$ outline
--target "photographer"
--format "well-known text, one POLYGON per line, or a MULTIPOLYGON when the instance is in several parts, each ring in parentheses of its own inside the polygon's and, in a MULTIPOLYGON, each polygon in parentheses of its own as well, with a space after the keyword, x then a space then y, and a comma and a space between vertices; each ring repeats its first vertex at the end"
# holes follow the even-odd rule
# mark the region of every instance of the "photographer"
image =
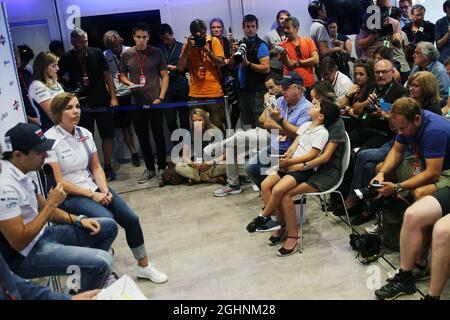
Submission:
POLYGON ((407 61, 411 64, 413 63, 414 59, 413 55, 417 44, 420 42, 429 42, 433 44, 435 40, 435 26, 433 23, 424 20, 424 16, 426 11, 425 7, 419 4, 417 4, 412 7, 411 11, 412 17, 412 22, 404 26, 402 30, 406 33, 409 43, 406 54, 407 61))
POLYGON ((328 30, 331 42, 336 47, 341 47, 344 51, 335 54, 338 56, 338 65, 339 71, 343 73, 350 78, 351 78, 350 72, 350 68, 348 62, 352 60, 351 56, 352 52, 352 41, 345 35, 338 33, 338 23, 335 21, 333 21, 328 24, 328 30))
POLYGON ((270 72, 269 57, 269 49, 266 43, 257 36, 258 26, 258 19, 253 15, 246 15, 243 20, 242 26, 245 35, 244 39, 236 50, 234 57, 230 62, 230 69, 237 66, 240 86, 239 97, 239 104, 241 119, 243 125, 249 125, 254 129, 258 124, 258 120, 259 116, 263 110, 263 106, 265 90, 265 76, 270 72))
POLYGON ((392 103, 399 98, 408 94, 407 90, 394 80, 394 71, 392 62, 388 60, 381 60, 375 64, 375 71, 376 89, 368 96, 367 103, 361 110, 353 110, 355 114, 360 114, 360 128, 352 130, 349 134, 351 142, 352 148, 360 147, 360 151, 365 149, 378 148, 391 139, 393 135, 388 122, 383 117, 382 107, 387 111, 392 103))
POLYGON ((283 73, 283 63, 279 59, 279 54, 275 50, 275 46, 286 40, 285 28, 286 24, 286 19, 290 17, 290 13, 286 10, 282 9, 277 14, 276 19, 277 23, 277 27, 269 31, 265 37, 264 40, 268 45, 270 49, 270 63, 271 73, 277 73, 281 76, 283 73))
POLYGON ((314 83, 314 66, 319 64, 319 54, 314 42, 311 38, 301 37, 298 35, 299 29, 299 22, 297 18, 293 17, 288 17, 285 22, 285 32, 288 37, 286 41, 275 47, 276 52, 281 52, 281 56, 284 70, 282 71, 286 74, 290 71, 294 71, 300 75, 304 79, 305 93, 305 97, 310 101, 310 91, 314 83))
POLYGON ((400 23, 396 20, 390 17, 389 16, 389 9, 386 7, 380 4, 381 24, 381 28, 379 29, 373 27, 365 24, 361 27, 358 40, 357 45, 362 51, 362 58, 371 59, 375 50, 379 47, 384 46, 392 47, 394 45, 399 45, 402 39, 401 34, 400 23))
MULTIPOLYGON (((207 27, 204 21, 197 19, 191 22, 190 27, 191 36, 188 37, 178 61, 178 70, 183 71, 189 68, 190 80, 189 100, 208 99, 213 99, 223 97, 223 92, 221 82, 220 69, 225 65, 224 56, 224 51, 220 42, 217 38, 207 34, 207 27)), ((222 103, 199 107, 209 113, 212 123, 219 128, 223 130, 223 123, 225 118, 224 107, 222 103)))

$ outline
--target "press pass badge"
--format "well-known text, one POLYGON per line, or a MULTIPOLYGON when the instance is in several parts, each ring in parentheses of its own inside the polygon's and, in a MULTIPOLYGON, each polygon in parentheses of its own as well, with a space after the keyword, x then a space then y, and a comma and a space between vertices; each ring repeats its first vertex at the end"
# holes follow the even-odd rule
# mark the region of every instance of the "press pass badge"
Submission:
POLYGON ((139 77, 140 83, 141 85, 145 85, 146 81, 145 76, 144 75, 140 75, 140 79, 139 77))
POLYGON ((90 85, 90 81, 88 76, 83 76, 82 81, 83 86, 87 87, 88 86, 90 85))
POLYGON ((417 159, 413 162, 412 167, 412 175, 415 176, 419 174, 420 174, 421 170, 421 165, 419 160, 417 159))

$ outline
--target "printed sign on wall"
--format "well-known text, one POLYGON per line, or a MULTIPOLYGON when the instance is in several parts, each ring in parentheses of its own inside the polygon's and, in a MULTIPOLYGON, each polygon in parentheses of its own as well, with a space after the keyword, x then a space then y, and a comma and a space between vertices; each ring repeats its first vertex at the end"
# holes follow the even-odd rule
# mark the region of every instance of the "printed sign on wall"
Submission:
POLYGON ((0 86, 0 142, 3 151, 5 149, 4 134, 13 126, 20 122, 26 122, 26 118, 19 84, 18 80, 18 76, 16 68, 12 42, 7 17, 5 3, 0 3, 0 86))

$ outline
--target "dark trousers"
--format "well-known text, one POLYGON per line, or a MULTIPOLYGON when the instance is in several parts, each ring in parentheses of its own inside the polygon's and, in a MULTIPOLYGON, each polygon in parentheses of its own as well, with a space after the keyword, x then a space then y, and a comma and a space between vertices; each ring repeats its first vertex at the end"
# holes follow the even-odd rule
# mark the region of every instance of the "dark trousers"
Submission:
POLYGON ((161 109, 150 109, 146 110, 142 110, 134 111, 132 117, 135 129, 135 132, 137 136, 147 169, 151 171, 155 170, 154 161, 154 154, 150 143, 149 124, 150 123, 157 150, 158 164, 158 169, 165 169, 166 165, 166 152, 163 125, 163 115, 161 109))
POLYGON ((391 133, 384 135, 377 131, 367 128, 359 128, 352 130, 349 134, 352 149, 359 147, 359 151, 366 149, 372 149, 380 147, 387 142, 393 138, 393 134, 391 133))
POLYGON ((241 89, 239 93, 239 105, 241 120, 242 125, 250 125, 254 128, 259 125, 258 119, 260 115, 264 109, 264 97, 265 91, 249 91, 241 89))
MULTIPOLYGON (((188 130, 190 130, 190 110, 186 105, 185 107, 171 108, 164 109, 164 115, 171 135, 176 129, 181 128, 188 130), (177 121, 177 114, 180 121, 180 126, 178 126, 177 121)), ((186 87, 169 88, 166 94, 164 102, 166 103, 173 102, 188 102, 189 86, 184 86, 186 87)))

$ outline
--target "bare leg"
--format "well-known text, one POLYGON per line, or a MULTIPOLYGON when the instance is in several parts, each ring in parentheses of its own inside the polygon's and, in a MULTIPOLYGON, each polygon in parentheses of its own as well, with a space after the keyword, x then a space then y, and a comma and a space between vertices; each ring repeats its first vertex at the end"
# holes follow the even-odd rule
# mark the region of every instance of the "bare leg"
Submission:
POLYGON ((410 271, 414 269, 416 259, 419 253, 423 252, 428 248, 423 248, 424 242, 422 229, 434 225, 442 216, 442 210, 437 200, 434 197, 428 196, 415 203, 406 210, 400 236, 400 268, 406 271, 410 271))
MULTIPOLYGON (((282 210, 284 214, 286 221, 287 226, 288 236, 293 237, 298 237, 298 231, 296 217, 295 206, 291 198, 295 195, 307 193, 311 192, 315 192, 318 190, 313 187, 305 183, 303 183, 288 192, 282 197, 281 204, 282 210)), ((289 250, 293 248, 297 243, 297 239, 287 238, 283 246, 284 248, 289 250)))
POLYGON ((140 267, 144 267, 144 268, 148 266, 149 262, 148 261, 148 257, 146 256, 138 260, 138 264, 140 267))
POLYGON ((450 253, 449 249, 450 247, 450 215, 447 215, 439 220, 435 225, 433 230, 432 247, 432 254, 431 277, 428 295, 437 297, 441 295, 447 282, 450 269, 450 253))
MULTIPOLYGON (((261 184, 261 188, 263 201, 266 206, 269 201, 272 193, 272 189, 281 179, 281 177, 277 174, 273 174, 275 175, 270 175, 265 178, 261 184)), ((272 213, 270 213, 266 216, 268 216, 272 213)))
POLYGON ((272 214, 280 204, 281 199, 283 195, 297 186, 296 179, 289 175, 286 175, 273 187, 270 196, 269 200, 266 205, 262 213, 262 215, 266 217, 272 214))

